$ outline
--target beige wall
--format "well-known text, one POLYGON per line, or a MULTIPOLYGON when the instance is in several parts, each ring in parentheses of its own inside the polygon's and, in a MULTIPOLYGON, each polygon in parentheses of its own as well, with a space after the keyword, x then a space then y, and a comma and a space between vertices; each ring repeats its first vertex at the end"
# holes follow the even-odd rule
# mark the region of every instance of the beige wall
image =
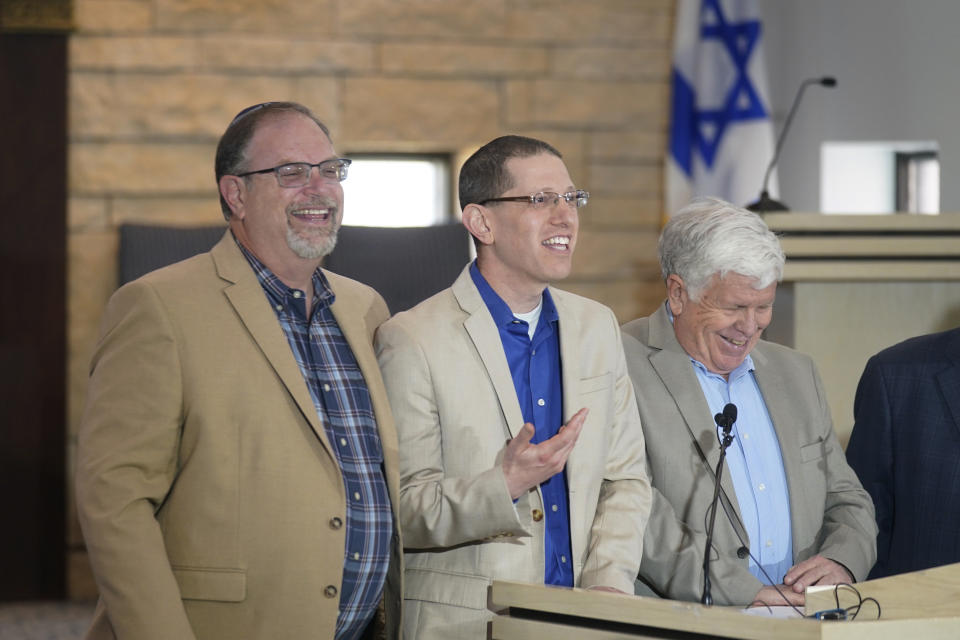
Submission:
MULTIPOLYGON (((74 0, 76 29, 70 41, 69 102, 69 457, 72 462, 76 429, 83 401, 87 367, 103 306, 116 285, 117 225, 125 220, 175 224, 211 224, 221 221, 212 170, 215 143, 234 113, 261 100, 292 99, 309 105, 330 125, 338 150, 410 150, 464 154, 503 132, 521 133, 547 139, 564 153, 573 179, 593 194, 584 212, 574 274, 564 287, 607 303, 622 321, 650 312, 662 295, 654 263, 662 196, 662 163, 666 139, 669 61, 673 0, 88 0, 74 0)), ((84 597, 95 593, 71 505, 69 539, 71 596, 84 597)))

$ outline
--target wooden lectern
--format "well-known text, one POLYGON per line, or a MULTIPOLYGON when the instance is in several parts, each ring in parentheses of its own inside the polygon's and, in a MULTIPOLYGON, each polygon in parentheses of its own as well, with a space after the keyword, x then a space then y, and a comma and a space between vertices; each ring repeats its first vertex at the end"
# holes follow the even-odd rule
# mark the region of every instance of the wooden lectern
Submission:
MULTIPOLYGON (((856 621, 821 621, 805 618, 784 618, 746 613, 738 607, 709 607, 696 603, 631 596, 606 592, 496 581, 491 588, 494 606, 510 608, 493 620, 493 639, 498 640, 604 640, 733 638, 755 640, 901 640, 908 637, 917 640, 954 640, 960 637, 960 563, 943 567, 855 584, 861 596, 876 598, 880 603, 883 616, 877 621, 875 607, 865 604, 856 621)), ((834 588, 809 589, 807 593, 807 614, 836 607, 834 588)), ((850 590, 839 589, 841 607, 848 607, 857 603, 850 590)))

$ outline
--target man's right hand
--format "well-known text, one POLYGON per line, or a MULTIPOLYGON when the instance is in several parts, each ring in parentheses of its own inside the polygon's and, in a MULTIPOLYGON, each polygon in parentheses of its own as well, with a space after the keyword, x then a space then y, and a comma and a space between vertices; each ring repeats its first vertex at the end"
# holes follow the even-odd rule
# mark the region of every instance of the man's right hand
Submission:
POLYGON ((784 585, 778 585, 780 593, 773 586, 767 585, 761 588, 751 605, 763 604, 771 606, 785 606, 792 605, 802 607, 805 601, 805 594, 795 592, 790 586, 784 585))
POLYGON ((588 412, 588 408, 582 408, 551 438, 538 444, 530 443, 536 431, 532 423, 525 423, 516 437, 508 442, 504 455, 502 465, 508 488, 512 499, 516 500, 527 491, 545 481, 563 469, 569 455, 577 441, 588 412))

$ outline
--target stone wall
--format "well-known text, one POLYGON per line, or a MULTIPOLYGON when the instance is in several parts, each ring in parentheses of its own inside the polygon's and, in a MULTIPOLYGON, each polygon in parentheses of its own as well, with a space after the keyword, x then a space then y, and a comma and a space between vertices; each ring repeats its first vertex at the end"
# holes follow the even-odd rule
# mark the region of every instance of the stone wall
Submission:
MULTIPOLYGON (((574 273, 563 287, 611 305, 622 322, 653 310, 663 292, 654 263, 662 199, 662 168, 666 137, 673 0, 83 0, 74 0, 76 29, 70 41, 69 112, 69 361, 68 382, 69 458, 72 462, 76 429, 82 407, 88 365, 102 308, 116 285, 117 224, 127 221, 195 225, 221 222, 212 165, 216 141, 231 118, 245 106, 266 100, 290 99, 309 105, 331 128, 338 151, 416 151, 449 153, 461 158, 496 135, 511 132, 544 138, 563 151, 574 182, 592 192, 591 204, 583 210, 574 273)), ((70 594, 77 599, 95 594, 71 500, 69 541, 70 594)))

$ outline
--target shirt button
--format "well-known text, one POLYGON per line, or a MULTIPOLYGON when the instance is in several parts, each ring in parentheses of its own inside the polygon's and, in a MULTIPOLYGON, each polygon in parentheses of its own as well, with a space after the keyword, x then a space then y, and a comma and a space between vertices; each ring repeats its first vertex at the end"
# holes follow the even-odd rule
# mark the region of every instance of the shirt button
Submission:
POLYGON ((345 446, 347 445, 347 441, 346 438, 341 437, 340 440, 340 442, 341 446, 345 446))
POLYGON ((360 553, 358 552, 354 552, 353 557, 354 560, 359 560, 360 558, 360 553))
POLYGON ((566 563, 567 561, 566 557, 562 555, 561 557, 561 561, 562 563, 566 563))
POLYGON ((359 492, 355 492, 353 495, 355 500, 358 501, 360 500, 361 496, 359 492))
POLYGON ((534 348, 531 352, 531 355, 536 355, 536 351, 534 348))
POLYGON ((545 401, 543 398, 539 398, 537 402, 538 406, 542 406, 541 407, 545 405, 545 401))
POLYGON ((329 392, 331 389, 330 385, 328 383, 324 383, 323 385, 323 389, 325 392, 329 392))
POLYGON ((764 491, 765 489, 765 484, 763 483, 759 483, 758 488, 760 491, 764 491))
POLYGON ((553 512, 557 512, 558 510, 558 505, 554 504, 551 508, 553 512))
POLYGON ((747 433, 743 433, 742 436, 744 440, 749 440, 749 434, 747 433))
POLYGON ((338 590, 336 586, 332 585, 327 585, 324 590, 324 595, 329 598, 333 598, 337 596, 338 590))
POLYGON ((297 299, 301 298, 303 296, 302 295, 301 291, 297 290, 293 292, 293 297, 297 299))
POLYGON ((329 520, 329 525, 331 529, 337 530, 341 528, 343 524, 343 520, 339 517, 334 517, 329 520))
POLYGON ((277 304, 274 308, 278 311, 282 311, 284 307, 283 306, 282 304, 277 304))
POLYGON ((532 517, 535 522, 539 522, 543 519, 544 515, 541 509, 533 509, 532 512, 532 517))
POLYGON ((772 540, 768 540, 765 542, 765 546, 768 547, 772 547, 773 543, 772 544, 772 540))

